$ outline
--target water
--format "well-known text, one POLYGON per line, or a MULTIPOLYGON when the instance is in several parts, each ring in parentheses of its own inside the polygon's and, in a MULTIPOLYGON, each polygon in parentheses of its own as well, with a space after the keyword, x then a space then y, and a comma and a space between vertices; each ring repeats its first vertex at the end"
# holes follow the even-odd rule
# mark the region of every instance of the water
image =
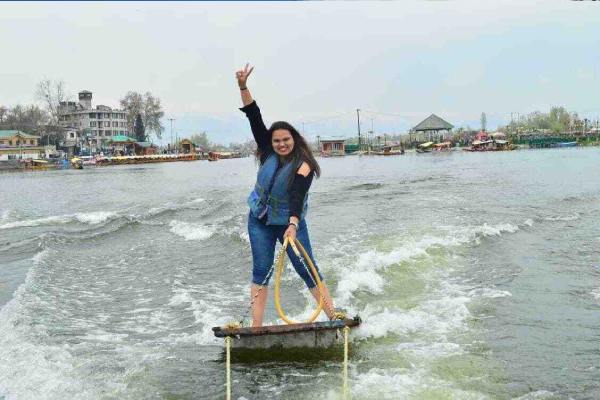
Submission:
MULTIPOLYGON (((353 333, 350 379, 354 399, 600 399, 600 234, 596 228, 600 212, 600 149, 564 149, 483 154, 409 154, 400 157, 319 159, 325 175, 312 186, 308 221, 315 254, 338 305, 362 316, 364 325, 353 333)), ((224 369, 222 341, 214 338, 210 328, 240 316, 247 307, 251 259, 246 228, 246 196, 253 183, 256 165, 251 158, 216 162, 175 163, 0 175, 0 399, 224 399, 224 369)), ((337 399, 341 391, 341 364, 334 360, 233 365, 234 399, 337 399)), ((285 310, 296 319, 309 315, 313 305, 290 268, 283 281, 285 310)), ((271 300, 265 316, 269 324, 278 322, 271 300)))

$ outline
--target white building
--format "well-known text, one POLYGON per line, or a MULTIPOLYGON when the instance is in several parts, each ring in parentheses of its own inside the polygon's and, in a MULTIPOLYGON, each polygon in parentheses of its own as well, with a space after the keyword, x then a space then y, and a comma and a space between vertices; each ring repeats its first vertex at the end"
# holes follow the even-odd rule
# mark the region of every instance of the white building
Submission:
POLYGON ((106 148, 113 135, 129 135, 127 125, 126 112, 122 110, 116 109, 103 105, 97 105, 95 109, 92 108, 92 92, 82 90, 79 94, 79 102, 61 102, 59 111, 60 115, 59 119, 60 123, 63 127, 70 128, 67 132, 66 142, 70 142, 75 141, 84 146, 88 144, 86 137, 88 137, 91 147, 97 149, 106 148))

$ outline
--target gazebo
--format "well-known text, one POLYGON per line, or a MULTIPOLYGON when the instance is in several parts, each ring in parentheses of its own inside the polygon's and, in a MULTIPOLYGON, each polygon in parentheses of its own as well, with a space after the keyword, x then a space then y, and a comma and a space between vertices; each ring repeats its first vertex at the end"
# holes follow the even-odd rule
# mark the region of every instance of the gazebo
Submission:
POLYGON ((423 132, 428 140, 429 141, 439 141, 444 138, 444 137, 454 126, 441 118, 434 114, 431 115, 414 127, 412 131, 419 132, 423 132))

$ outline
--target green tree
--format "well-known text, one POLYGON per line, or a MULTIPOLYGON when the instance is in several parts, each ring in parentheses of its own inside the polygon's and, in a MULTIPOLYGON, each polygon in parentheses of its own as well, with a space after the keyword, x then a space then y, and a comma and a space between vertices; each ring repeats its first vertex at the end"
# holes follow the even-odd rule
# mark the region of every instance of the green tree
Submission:
POLYGON ((145 129, 144 124, 142 120, 141 114, 137 114, 134 125, 134 131, 135 137, 138 142, 142 142, 146 141, 145 129))

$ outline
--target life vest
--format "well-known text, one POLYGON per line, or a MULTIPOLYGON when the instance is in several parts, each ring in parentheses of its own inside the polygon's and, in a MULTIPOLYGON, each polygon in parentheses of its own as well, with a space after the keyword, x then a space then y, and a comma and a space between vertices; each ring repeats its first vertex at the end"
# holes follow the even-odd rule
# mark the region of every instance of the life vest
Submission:
MULTIPOLYGON (((288 183, 291 175, 296 172, 292 163, 286 163, 279 168, 279 156, 275 153, 271 153, 258 170, 256 183, 254 189, 250 194, 247 201, 252 215, 259 219, 267 216, 266 225, 287 225, 289 222, 289 202, 288 183)), ((308 193, 304 198, 302 215, 300 219, 304 218, 307 208, 308 193)))

